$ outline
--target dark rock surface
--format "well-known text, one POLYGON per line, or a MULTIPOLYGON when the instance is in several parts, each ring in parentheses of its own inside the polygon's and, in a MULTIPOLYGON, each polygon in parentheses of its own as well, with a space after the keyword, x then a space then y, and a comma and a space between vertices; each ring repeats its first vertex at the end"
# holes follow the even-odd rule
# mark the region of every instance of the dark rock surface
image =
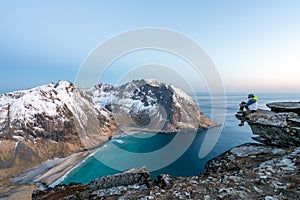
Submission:
POLYGON ((141 191, 150 188, 150 182, 152 181, 150 173, 148 172, 146 168, 140 168, 138 169, 131 169, 127 170, 122 173, 99 178, 86 185, 74 183, 69 184, 69 186, 63 185, 58 185, 54 188, 49 188, 43 184, 41 185, 39 190, 35 190, 32 195, 32 199, 97 199, 105 197, 109 197, 113 198, 119 196, 131 194, 131 192, 141 191))
POLYGON ((177 132, 183 130, 190 129, 194 130, 218 126, 219 124, 210 120, 200 111, 198 106, 192 98, 184 92, 170 84, 160 83, 155 80, 135 80, 118 87, 114 87, 104 84, 99 84, 86 92, 100 105, 106 108, 113 113, 116 122, 121 129, 126 131, 137 130, 159 132, 169 133, 170 132, 177 132))
POLYGON ((272 110, 270 111, 279 112, 292 112, 300 114, 300 101, 298 102, 276 102, 265 104, 272 110))
POLYGON ((157 179, 151 181, 149 174, 145 168, 132 170, 128 173, 114 175, 97 179, 89 184, 85 185, 72 184, 68 186, 58 186, 54 188, 45 189, 43 184, 43 190, 34 191, 33 195, 33 199, 123 199, 300 199, 300 148, 281 148, 259 144, 245 144, 230 150, 210 161, 206 164, 207 173, 189 177, 179 177, 175 178, 165 174, 158 176, 157 179))

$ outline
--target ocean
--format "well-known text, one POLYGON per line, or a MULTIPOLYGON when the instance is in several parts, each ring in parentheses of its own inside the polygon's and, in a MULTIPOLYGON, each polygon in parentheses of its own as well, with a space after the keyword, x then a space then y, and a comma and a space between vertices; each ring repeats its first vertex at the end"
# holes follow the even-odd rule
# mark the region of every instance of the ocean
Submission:
MULTIPOLYGON (((201 131, 198 133, 189 133, 181 134, 177 139, 175 134, 171 135, 147 133, 145 132, 139 132, 131 135, 127 135, 116 138, 109 141, 100 146, 95 153, 87 158, 81 163, 70 171, 63 177, 57 181, 54 185, 58 183, 66 184, 73 182, 87 183, 98 177, 114 174, 131 167, 139 167, 143 166, 150 167, 151 174, 153 178, 162 173, 167 173, 173 176, 193 176, 205 171, 205 165, 207 161, 215 157, 236 146, 251 142, 257 142, 252 139, 253 135, 250 128, 247 123, 242 127, 238 127, 239 120, 235 118, 239 102, 247 100, 247 93, 227 93, 226 98, 226 106, 217 108, 226 110, 226 115, 221 134, 217 142, 211 151, 203 158, 199 158, 199 152, 208 130, 201 131), (161 150, 174 140, 180 140, 172 150, 167 153, 161 150), (191 141, 183 153, 180 144, 185 145, 185 141, 191 141), (173 162, 171 156, 178 153, 179 156, 173 162)), ((299 93, 258 93, 259 103, 259 108, 264 109, 269 109, 264 105, 269 102, 280 101, 299 101, 300 97, 299 93)), ((194 99, 198 101, 199 108, 206 116, 210 117, 211 113, 211 96, 207 93, 197 93, 194 99)))

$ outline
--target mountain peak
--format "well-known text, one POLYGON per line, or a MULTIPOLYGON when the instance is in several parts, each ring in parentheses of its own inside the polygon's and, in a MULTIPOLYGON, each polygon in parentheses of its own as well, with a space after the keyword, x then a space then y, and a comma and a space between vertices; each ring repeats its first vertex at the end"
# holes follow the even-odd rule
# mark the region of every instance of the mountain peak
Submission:
POLYGON ((111 87, 106 91, 102 89, 108 86, 96 87, 89 91, 96 102, 106 108, 113 113, 115 119, 119 125, 119 127, 125 131, 138 130, 147 131, 176 132, 187 128, 195 130, 199 128, 207 128, 218 125, 205 117, 201 111, 200 113, 198 106, 190 96, 183 91, 170 84, 160 83, 153 79, 142 79, 140 80, 135 80, 117 87, 111 87))
POLYGON ((74 84, 73 83, 69 81, 59 80, 53 87, 56 89, 67 88, 74 87, 74 84))

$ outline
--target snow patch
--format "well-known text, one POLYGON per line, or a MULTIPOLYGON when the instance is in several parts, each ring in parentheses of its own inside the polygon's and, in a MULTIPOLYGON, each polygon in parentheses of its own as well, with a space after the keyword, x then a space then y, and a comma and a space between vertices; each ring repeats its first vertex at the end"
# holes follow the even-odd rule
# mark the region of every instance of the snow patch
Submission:
POLYGON ((13 138, 15 139, 22 140, 25 139, 21 136, 18 136, 14 135, 13 138))
POLYGON ((17 147, 19 143, 20 142, 16 142, 15 147, 16 149, 17 147))
POLYGON ((125 141, 118 139, 113 140, 120 144, 123 144, 124 142, 125 141))
POLYGON ((145 82, 150 85, 153 86, 160 86, 160 84, 157 80, 153 79, 145 79, 145 82))
POLYGON ((101 108, 100 113, 108 119, 110 118, 108 117, 110 117, 108 112, 102 109, 101 108))
POLYGON ((194 100, 190 97, 192 96, 190 96, 180 89, 175 87, 176 86, 170 85, 171 88, 179 97, 190 100, 194 100))
POLYGON ((54 85, 54 89, 58 90, 63 89, 69 88, 72 84, 73 83, 66 81, 61 81, 63 80, 60 81, 54 85))

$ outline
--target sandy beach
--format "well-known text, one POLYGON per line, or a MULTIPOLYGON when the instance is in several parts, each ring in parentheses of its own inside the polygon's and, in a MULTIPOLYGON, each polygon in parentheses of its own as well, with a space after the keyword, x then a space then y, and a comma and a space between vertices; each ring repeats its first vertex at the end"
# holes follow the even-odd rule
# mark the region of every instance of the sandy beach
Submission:
MULTIPOLYGON (((74 168, 76 167, 89 156, 93 154, 104 142, 100 145, 92 149, 74 153, 67 157, 63 158, 56 158, 46 161, 35 167, 29 169, 18 175, 14 177, 9 180, 0 181, 0 199, 31 199, 31 195, 33 190, 37 189, 37 183, 46 183, 49 187, 60 183, 62 177, 64 176, 74 168)), ((112 138, 117 138, 126 135, 123 131, 117 130, 112 134, 112 138)))
POLYGON ((63 176, 69 171, 80 163, 88 156, 96 150, 89 150, 91 151, 86 151, 75 153, 65 158, 54 158, 56 159, 46 161, 39 165, 24 172, 16 177, 12 178, 12 181, 16 183, 25 184, 32 184, 40 182, 46 183, 48 185, 52 184, 54 182, 63 176))
POLYGON ((68 157, 62 158, 57 158, 50 160, 46 161, 39 165, 26 171, 11 179, 0 183, 0 195, 1 193, 0 199, 31 199, 31 195, 33 190, 37 188, 36 183, 42 182, 50 185, 62 177, 71 170, 79 164, 86 158, 97 150, 95 149, 86 151, 74 153, 68 157))

